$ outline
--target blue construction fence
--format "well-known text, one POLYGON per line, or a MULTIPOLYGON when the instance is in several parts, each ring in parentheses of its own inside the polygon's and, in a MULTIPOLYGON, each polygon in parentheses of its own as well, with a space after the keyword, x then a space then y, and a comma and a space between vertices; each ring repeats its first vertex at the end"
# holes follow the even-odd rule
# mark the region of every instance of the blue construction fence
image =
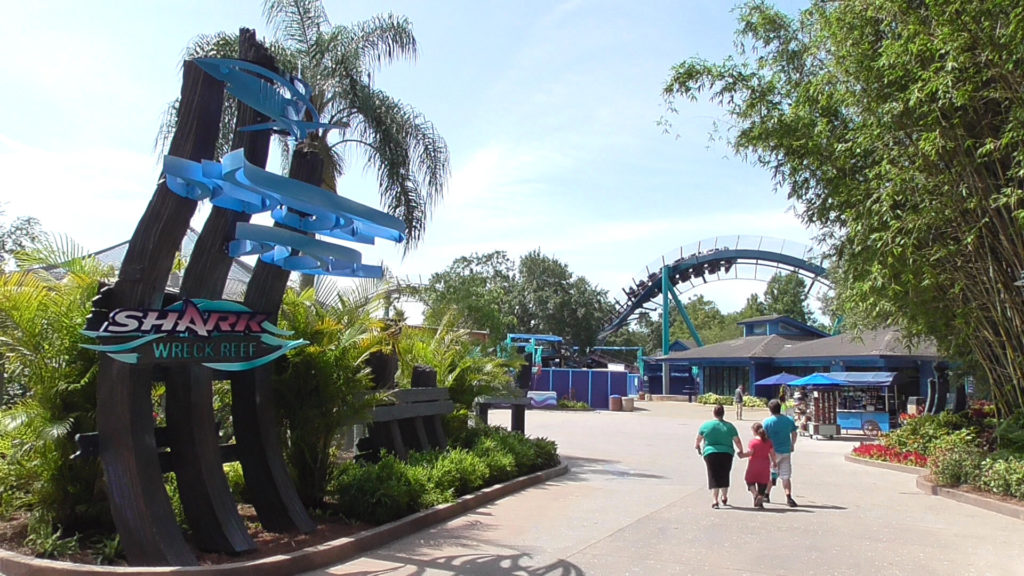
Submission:
POLYGON ((554 391, 560 399, 569 399, 586 403, 593 409, 609 409, 609 398, 614 395, 625 396, 636 396, 639 392, 639 376, 622 371, 551 368, 543 368, 540 373, 535 375, 531 387, 531 391, 554 391))

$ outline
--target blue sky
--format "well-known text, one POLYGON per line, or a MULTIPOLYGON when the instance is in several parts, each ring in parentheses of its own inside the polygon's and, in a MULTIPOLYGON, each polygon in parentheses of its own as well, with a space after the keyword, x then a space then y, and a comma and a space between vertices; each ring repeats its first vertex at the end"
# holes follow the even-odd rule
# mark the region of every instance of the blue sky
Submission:
MULTIPOLYGON (((717 60, 732 52, 735 21, 729 1, 540 1, 325 2, 333 23, 350 23, 388 10, 411 18, 420 48, 417 62, 396 64, 380 73, 377 85, 420 110, 448 141, 453 176, 444 200, 435 211, 422 244, 403 259, 393 245, 363 250, 366 262, 382 262, 402 275, 427 277, 461 255, 505 249, 513 259, 535 248, 566 263, 571 270, 615 294, 662 254, 715 235, 760 234, 810 244, 813 235, 800 224, 784 192, 774 192, 769 175, 733 156, 724 144, 709 142, 708 133, 720 110, 706 103, 681 103, 673 120, 676 136, 665 135, 655 123, 665 110, 660 91, 673 63, 694 55, 717 60)), ((8 88, 0 93, 0 198, 9 216, 37 216, 47 230, 65 233, 92 250, 128 240, 153 191, 159 165, 152 143, 163 111, 179 90, 181 51, 195 35, 252 26, 262 38, 269 34, 257 1, 89 2, 39 0, 5 5, 0 23, 0 72, 8 88)), ((750 292, 764 290, 761 283, 715 282, 705 292, 727 312, 739 308, 750 292)), ((342 195, 377 206, 375 186, 353 155, 352 171, 339 181, 342 195)), ((790 12, 803 2, 781 3, 790 12)))

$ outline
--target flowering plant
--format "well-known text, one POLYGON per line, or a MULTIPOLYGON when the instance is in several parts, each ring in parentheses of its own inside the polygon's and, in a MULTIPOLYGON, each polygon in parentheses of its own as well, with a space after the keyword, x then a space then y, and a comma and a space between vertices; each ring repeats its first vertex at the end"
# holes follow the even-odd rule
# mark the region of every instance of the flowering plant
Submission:
POLYGON ((922 468, 927 466, 927 458, 918 452, 914 451, 903 451, 895 448, 873 443, 869 444, 862 443, 853 449, 853 455, 862 458, 922 468))

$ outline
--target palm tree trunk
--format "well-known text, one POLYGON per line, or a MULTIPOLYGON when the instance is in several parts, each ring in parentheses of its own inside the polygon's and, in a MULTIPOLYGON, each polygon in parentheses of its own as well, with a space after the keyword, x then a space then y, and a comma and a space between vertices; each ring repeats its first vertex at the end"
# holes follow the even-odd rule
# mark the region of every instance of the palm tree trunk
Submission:
MULTIPOLYGON (((232 554, 238 554, 254 550, 256 546, 237 510, 237 506, 223 471, 212 399, 212 370, 199 365, 170 368, 166 381, 166 409, 171 453, 188 454, 186 458, 174 458, 173 463, 182 505, 198 546, 204 550, 232 554)), ((223 248, 234 238, 235 223, 249 221, 249 215, 214 206, 197 240, 183 277, 180 292, 181 298, 221 299, 233 260, 223 248)), ((239 102, 231 150, 243 148, 247 161, 262 167, 267 164, 271 135, 268 131, 241 132, 238 128, 268 121, 266 116, 239 102)), ((257 40, 254 30, 243 28, 239 32, 239 58, 276 71, 275 57, 257 40)))
MULTIPOLYGON (((155 445, 151 391, 153 376, 151 368, 126 364, 103 356, 100 360, 97 387, 97 426, 100 453, 113 517, 129 562, 138 565, 196 565, 196 559, 185 542, 165 489, 155 445)), ((112 296, 114 308, 160 308, 173 261, 197 204, 170 191, 162 177, 130 241, 112 296)), ((170 154, 196 161, 213 158, 223 103, 223 84, 206 74, 191 61, 184 64, 178 124, 169 148, 170 154)))

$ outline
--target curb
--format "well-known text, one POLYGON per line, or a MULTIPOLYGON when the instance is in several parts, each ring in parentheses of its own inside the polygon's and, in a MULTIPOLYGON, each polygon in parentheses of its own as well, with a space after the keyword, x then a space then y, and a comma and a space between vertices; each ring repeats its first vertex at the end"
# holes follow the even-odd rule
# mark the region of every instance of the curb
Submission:
POLYGON ((862 465, 890 470, 920 476, 928 474, 927 468, 921 468, 886 462, 857 457, 847 453, 844 457, 845 461, 857 464, 862 465))
POLYGON ((563 463, 558 466, 496 485, 462 497, 452 503, 431 508, 357 534, 283 555, 278 555, 249 561, 217 565, 180 567, 123 567, 76 564, 35 558, 0 550, 0 574, 12 576, 95 576, 100 574, 137 575, 156 575, 187 574, 199 576, 287 576, 343 562, 357 555, 500 499, 513 493, 565 474, 570 470, 567 464, 563 463))
POLYGON ((919 489, 931 495, 938 496, 1024 521, 1024 505, 1010 503, 963 491, 953 488, 939 486, 932 482, 929 476, 919 476, 916 480, 916 484, 919 489))

